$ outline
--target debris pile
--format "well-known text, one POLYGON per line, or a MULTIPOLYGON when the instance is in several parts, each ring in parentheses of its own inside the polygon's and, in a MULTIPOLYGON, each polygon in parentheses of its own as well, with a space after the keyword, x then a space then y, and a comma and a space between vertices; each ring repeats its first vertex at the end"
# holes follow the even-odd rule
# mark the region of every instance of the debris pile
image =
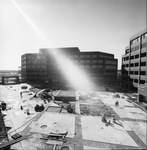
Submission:
POLYGON ((43 105, 44 104, 40 105, 36 104, 36 106, 34 108, 36 112, 41 112, 45 109, 43 105))
POLYGON ((6 111, 7 105, 3 100, 0 105, 0 108, 4 111, 5 109, 6 111))
POLYGON ((114 93, 113 98, 120 98, 120 95, 119 94, 115 94, 114 93))

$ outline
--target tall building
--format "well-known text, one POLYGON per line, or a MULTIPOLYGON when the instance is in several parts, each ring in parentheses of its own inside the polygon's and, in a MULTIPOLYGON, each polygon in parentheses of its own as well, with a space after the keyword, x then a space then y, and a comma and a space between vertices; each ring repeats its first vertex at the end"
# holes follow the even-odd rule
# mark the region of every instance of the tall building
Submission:
MULTIPOLYGON (((27 82, 38 82, 40 81, 51 86, 54 86, 62 88, 65 87, 69 87, 71 86, 65 76, 63 70, 62 72, 63 64, 61 67, 61 61, 66 61, 65 59, 69 60, 81 70, 88 75, 92 81, 96 84, 110 84, 115 83, 115 82, 117 78, 117 59, 115 59, 113 54, 105 53, 96 51, 84 52, 80 52, 79 48, 77 47, 68 47, 64 48, 56 48, 40 49, 38 54, 26 54, 22 55, 22 78, 27 82), (57 60, 60 59, 60 61, 57 60)), ((65 65, 64 71, 66 72, 70 71, 65 67, 68 65, 65 65)))
POLYGON ((39 53, 27 53, 29 54, 25 54, 21 56, 21 72, 22 80, 23 82, 40 83, 44 81, 46 76, 47 76, 47 62, 46 57, 44 57, 39 53))
POLYGON ((127 46, 125 50, 125 54, 122 57, 122 84, 128 88, 129 89, 133 89, 133 88, 137 90, 138 86, 143 84, 147 83, 147 29, 144 29, 130 38, 129 42, 129 46, 127 46))

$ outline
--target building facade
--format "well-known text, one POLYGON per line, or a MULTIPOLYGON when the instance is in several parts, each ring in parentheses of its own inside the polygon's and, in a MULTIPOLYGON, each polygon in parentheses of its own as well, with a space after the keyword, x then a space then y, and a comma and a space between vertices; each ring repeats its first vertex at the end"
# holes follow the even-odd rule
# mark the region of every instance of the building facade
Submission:
POLYGON ((125 50, 125 54, 122 57, 122 84, 128 88, 128 90, 135 89, 137 90, 138 86, 143 84, 147 83, 147 29, 145 29, 131 37, 129 41, 129 46, 127 46, 125 50))
POLYGON ((80 69, 88 75, 93 82, 100 85, 103 84, 111 84, 116 82, 117 76, 117 59, 115 59, 113 54, 105 53, 96 51, 84 52, 80 52, 79 48, 77 47, 67 47, 65 48, 58 48, 40 49, 38 54, 28 54, 22 55, 22 78, 27 82, 41 82, 47 84, 51 86, 56 86, 62 88, 68 86, 68 82, 64 76, 62 71, 61 70, 61 66, 59 62, 58 63, 58 58, 62 59, 60 58, 61 55, 70 60, 80 69))
POLYGON ((39 53, 27 53, 29 54, 25 54, 21 56, 21 72, 22 80, 23 82, 40 83, 44 81, 46 76, 47 76, 47 64, 46 57, 44 57, 39 53))

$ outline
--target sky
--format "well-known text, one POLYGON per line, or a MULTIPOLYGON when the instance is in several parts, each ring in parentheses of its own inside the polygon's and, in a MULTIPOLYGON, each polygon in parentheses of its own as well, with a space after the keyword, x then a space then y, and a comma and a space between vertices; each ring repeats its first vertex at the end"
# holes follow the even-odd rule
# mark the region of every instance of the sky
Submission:
POLYGON ((122 68, 121 67, 121 57, 125 52, 125 48, 129 43, 129 38, 138 32, 142 30, 147 27, 146 20, 146 0, 0 0, 0 70, 17 70, 20 65, 21 67, 21 55, 28 53, 38 53, 40 48, 47 48, 70 47, 79 47, 80 51, 98 51, 110 53, 114 54, 115 58, 118 59, 118 69, 122 68))

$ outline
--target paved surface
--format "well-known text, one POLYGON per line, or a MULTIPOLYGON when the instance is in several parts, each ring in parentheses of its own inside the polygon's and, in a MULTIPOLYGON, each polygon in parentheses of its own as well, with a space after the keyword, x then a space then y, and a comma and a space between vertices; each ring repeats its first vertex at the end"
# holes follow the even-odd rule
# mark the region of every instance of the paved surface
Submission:
MULTIPOLYGON (((78 92, 76 92, 76 96, 75 109, 76 114, 70 114, 66 111, 58 112, 50 112, 49 110, 39 113, 35 112, 33 107, 37 104, 43 103, 43 101, 35 98, 31 99, 32 95, 28 93, 24 93, 22 98, 20 98, 21 85, 13 85, 12 87, 8 86, 0 86, 0 96, 1 100, 5 100, 12 108, 11 110, 4 112, 8 114, 5 120, 5 125, 13 127, 9 132, 9 136, 17 132, 22 132, 23 135, 30 135, 27 139, 13 145, 12 148, 15 148, 17 150, 41 150, 43 146, 45 150, 54 148, 52 147, 54 146, 46 144, 47 140, 42 140, 43 137, 50 132, 63 132, 68 131, 69 133, 67 136, 67 142, 63 144, 69 146, 70 150, 83 150, 106 149, 136 149, 147 148, 146 141, 147 114, 146 112, 137 107, 132 103, 128 102, 121 92, 120 94, 120 98, 115 98, 114 93, 108 92, 95 92, 91 98, 80 100, 79 101, 78 92), (101 113, 103 113, 102 109, 106 109, 106 108, 116 115, 123 126, 119 124, 113 124, 113 122, 111 126, 106 126, 101 120, 101 113), (90 110, 98 108, 92 113, 85 113, 81 114, 83 108, 80 104, 88 106, 86 108, 90 110), (25 113, 28 108, 32 114, 29 116, 25 113), (114 105, 115 104, 116 100, 119 101, 119 108, 114 105), (24 105, 24 109, 20 110, 20 105, 24 105), (23 126, 21 125, 26 124, 23 126), (18 129, 15 131, 13 130, 18 129)), ((57 105, 52 102, 47 104, 44 104, 46 108, 57 105)), ((112 118, 110 116, 109 121, 110 119, 112 123, 112 118)), ((72 96, 74 94, 71 92, 72 96)))

